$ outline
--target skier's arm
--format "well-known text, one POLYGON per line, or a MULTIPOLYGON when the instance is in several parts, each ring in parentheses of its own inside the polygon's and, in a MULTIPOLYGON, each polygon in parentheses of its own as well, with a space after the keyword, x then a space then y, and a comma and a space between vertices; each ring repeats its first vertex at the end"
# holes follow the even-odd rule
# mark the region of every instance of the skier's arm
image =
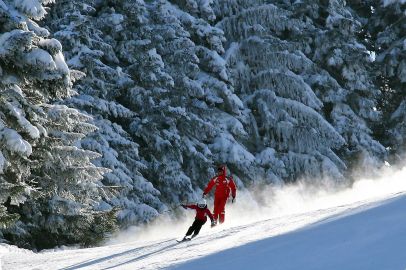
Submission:
POLYGON ((213 222, 214 218, 209 209, 206 209, 206 213, 209 217, 212 222, 213 222))
POLYGON ((230 178, 229 181, 229 187, 231 188, 232 194, 233 199, 236 195, 236 187, 234 182, 232 178, 230 178))
POLYGON ((206 188, 204 191, 204 195, 208 194, 215 185, 215 181, 216 177, 215 177, 211 179, 206 188))
POLYGON ((197 208, 197 206, 195 205, 186 205, 183 207, 187 210, 196 210, 197 208))

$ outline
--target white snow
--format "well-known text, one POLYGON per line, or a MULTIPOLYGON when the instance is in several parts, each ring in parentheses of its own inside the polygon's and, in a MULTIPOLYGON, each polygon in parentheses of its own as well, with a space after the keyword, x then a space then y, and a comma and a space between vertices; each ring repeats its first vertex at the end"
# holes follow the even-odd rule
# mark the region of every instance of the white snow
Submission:
MULTIPOLYGON (((42 19, 47 13, 38 0, 14 0, 14 5, 16 9, 24 13, 28 16, 33 19, 38 20, 42 19)), ((47 2, 52 2, 50 1, 44 1, 47 2)))
POLYGON ((61 51, 54 56, 54 62, 57 68, 61 73, 65 75, 69 75, 69 69, 66 63, 63 55, 61 51))
POLYGON ((0 140, 3 140, 7 149, 13 152, 20 152, 20 153, 25 155, 29 155, 32 153, 32 149, 30 144, 21 137, 21 136, 15 131, 11 129, 5 128, 4 129, 0 131, 0 140))
POLYGON ((124 21, 124 16, 120 14, 112 14, 110 20, 113 24, 117 25, 124 21))
POLYGON ((52 38, 53 39, 47 39, 41 38, 39 42, 37 43, 42 47, 44 47, 48 49, 48 50, 52 49, 58 52, 62 51, 62 46, 60 42, 56 39, 52 38))
POLYGON ((9 47, 6 43, 8 40, 12 35, 12 34, 16 34, 21 32, 23 31, 16 30, 12 30, 14 31, 3 33, 5 34, 0 35, 0 56, 7 54, 9 47))
POLYGON ((230 134, 225 133, 221 133, 218 137, 214 139, 214 143, 209 145, 213 152, 218 153, 219 160, 226 161, 238 164, 243 164, 248 165, 255 161, 255 157, 242 146, 241 144, 237 143, 233 136, 230 134))
POLYGON ((80 269, 173 269, 302 269, 404 269, 406 265, 406 256, 403 248, 406 238, 404 209, 406 205, 406 168, 379 181, 363 180, 356 182, 352 188, 336 193, 331 192, 328 188, 314 189, 301 184, 263 191, 272 194, 267 208, 260 208, 256 205, 252 205, 251 209, 247 208, 248 200, 241 196, 236 204, 227 205, 226 224, 210 229, 207 223, 197 238, 190 242, 177 244, 174 240, 181 238, 193 220, 193 213, 187 216, 186 222, 176 224, 166 223, 146 231, 134 227, 125 234, 111 242, 108 246, 86 249, 58 248, 37 253, 20 249, 4 244, 0 244, 0 251, 3 270, 14 269, 22 270, 34 269, 38 270, 61 269, 67 270, 80 269))
MULTIPOLYGON (((7 103, 6 106, 9 110, 10 115, 13 115, 17 120, 20 125, 24 130, 26 132, 33 138, 38 138, 40 137, 40 133, 37 127, 33 126, 25 117, 25 113, 20 109, 16 107, 9 103, 7 103)), ((15 86, 14 89, 17 92, 22 95, 21 89, 17 86, 15 86)))
POLYGON ((24 22, 25 20, 26 25, 30 31, 36 32, 35 33, 35 34, 41 37, 46 37, 50 35, 50 32, 46 29, 41 27, 35 22, 29 18, 21 14, 21 17, 24 22))
POLYGON ((30 52, 25 54, 24 57, 25 62, 29 64, 35 65, 39 65, 43 66, 44 69, 55 69, 56 65, 51 56, 49 53, 41 49, 34 49, 30 52))
POLYGON ((4 157, 2 152, 0 150, 0 173, 4 173, 4 170, 3 170, 6 166, 7 161, 6 160, 4 157))
POLYGON ((23 96, 23 94, 21 88, 17 85, 12 85, 11 88, 12 89, 20 95, 23 96))

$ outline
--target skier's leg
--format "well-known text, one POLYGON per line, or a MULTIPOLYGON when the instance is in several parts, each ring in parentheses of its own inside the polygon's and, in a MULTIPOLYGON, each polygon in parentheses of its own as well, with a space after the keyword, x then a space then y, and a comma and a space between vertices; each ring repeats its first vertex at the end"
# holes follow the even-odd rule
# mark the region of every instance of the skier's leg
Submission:
POLYGON ((227 200, 227 198, 224 198, 220 201, 218 211, 219 209, 219 224, 224 223, 225 219, 225 207, 227 200))
POLYGON ((195 220, 197 221, 196 224, 195 230, 193 235, 192 238, 196 237, 199 233, 202 227, 206 222, 205 220, 195 220))
POLYGON ((219 215, 219 222, 220 224, 224 223, 225 219, 225 210, 223 210, 219 215))
POLYGON ((195 231, 197 223, 197 220, 195 220, 192 225, 193 226, 190 226, 187 232, 185 237, 188 236, 190 236, 193 232, 194 231, 195 231))
POLYGON ((213 216, 215 221, 217 222, 218 218, 219 212, 218 213, 219 203, 220 199, 216 197, 215 197, 214 201, 214 205, 213 216))

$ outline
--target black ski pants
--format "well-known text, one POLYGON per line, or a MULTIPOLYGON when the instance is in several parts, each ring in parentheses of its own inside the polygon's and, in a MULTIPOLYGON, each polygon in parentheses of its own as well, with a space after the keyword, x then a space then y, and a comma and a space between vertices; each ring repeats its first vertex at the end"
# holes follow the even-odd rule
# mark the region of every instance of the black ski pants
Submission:
POLYGON ((200 231, 202 226, 206 223, 206 220, 195 220, 188 230, 186 234, 186 236, 188 236, 192 234, 194 232, 195 235, 199 234, 200 231))

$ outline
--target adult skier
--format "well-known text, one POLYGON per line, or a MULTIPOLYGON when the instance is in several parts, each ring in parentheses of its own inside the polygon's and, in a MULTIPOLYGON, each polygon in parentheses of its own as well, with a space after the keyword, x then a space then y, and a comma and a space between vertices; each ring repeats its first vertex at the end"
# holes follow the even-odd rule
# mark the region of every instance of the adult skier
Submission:
POLYGON ((230 189, 231 191, 232 199, 232 203, 236 203, 236 187, 234 182, 232 178, 226 175, 226 166, 218 166, 218 176, 211 179, 203 193, 203 199, 211 191, 214 186, 216 187, 215 194, 214 205, 214 209, 213 213, 214 215, 214 219, 217 223, 218 218, 221 225, 225 220, 225 207, 227 200, 230 195, 230 189))
POLYGON ((197 205, 186 205, 182 204, 181 206, 188 210, 195 210, 196 212, 196 216, 194 221, 192 225, 188 230, 185 236, 182 241, 190 240, 197 236, 198 235, 200 231, 202 226, 206 223, 208 215, 210 219, 212 224, 211 226, 214 227, 216 224, 215 219, 214 221, 213 216, 210 211, 207 207, 206 200, 202 198, 198 201, 197 205), (194 233, 191 238, 187 238, 187 236, 189 236, 193 233, 194 231, 194 233))

